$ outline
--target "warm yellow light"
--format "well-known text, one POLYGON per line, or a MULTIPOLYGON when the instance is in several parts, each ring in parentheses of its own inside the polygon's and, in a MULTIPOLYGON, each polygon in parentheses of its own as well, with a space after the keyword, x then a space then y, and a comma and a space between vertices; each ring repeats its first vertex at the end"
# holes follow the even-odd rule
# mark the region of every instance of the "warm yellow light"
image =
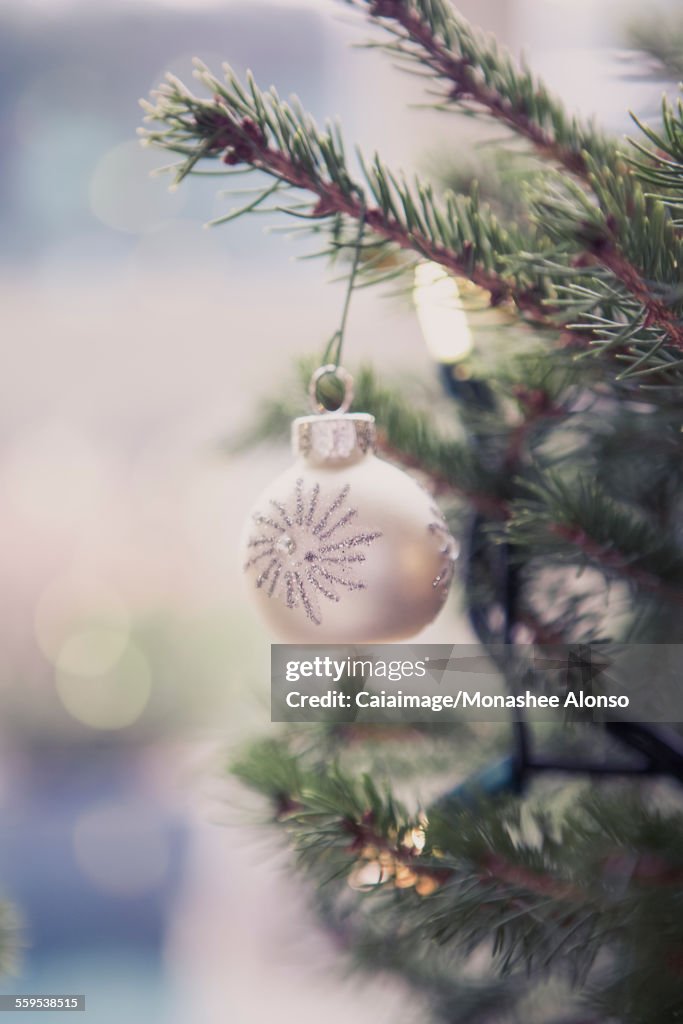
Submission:
POLYGON ((429 352, 435 361, 448 365, 460 362, 469 355, 474 346, 466 315, 461 302, 457 282, 443 267, 433 262, 421 262, 415 269, 413 296, 419 323, 429 352))
POLYGON ((370 890, 378 886, 389 877, 386 870, 380 864, 377 860, 358 864, 349 875, 347 881, 350 888, 361 892, 370 890))

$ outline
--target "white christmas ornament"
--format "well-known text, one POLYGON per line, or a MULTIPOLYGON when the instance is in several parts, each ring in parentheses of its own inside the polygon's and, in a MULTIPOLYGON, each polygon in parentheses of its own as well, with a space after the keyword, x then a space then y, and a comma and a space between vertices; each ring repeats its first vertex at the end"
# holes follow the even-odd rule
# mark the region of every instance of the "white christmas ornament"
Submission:
POLYGON ((294 643, 372 643, 396 641, 412 636, 433 620, 446 599, 456 556, 456 544, 430 495, 403 471, 374 456, 375 427, 372 415, 345 413, 351 399, 351 379, 338 367, 323 367, 313 376, 312 396, 323 373, 335 373, 346 383, 347 393, 341 409, 296 419, 292 426, 292 442, 297 461, 268 487, 256 503, 246 527, 243 543, 243 562, 247 581, 258 607, 271 629, 284 641, 294 643))

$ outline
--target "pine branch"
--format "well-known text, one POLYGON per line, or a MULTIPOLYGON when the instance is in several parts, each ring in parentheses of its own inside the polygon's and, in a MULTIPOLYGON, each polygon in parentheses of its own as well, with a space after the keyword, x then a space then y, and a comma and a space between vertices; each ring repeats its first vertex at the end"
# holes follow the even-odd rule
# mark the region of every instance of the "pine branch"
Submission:
MULTIPOLYGON (((554 161, 581 179, 598 200, 597 206, 579 187, 571 190, 573 205, 570 218, 554 201, 545 201, 539 223, 547 227, 557 223, 556 238, 561 243, 572 237, 589 252, 588 260, 610 271, 639 305, 630 322, 643 327, 623 358, 628 365, 621 378, 666 370, 679 365, 662 346, 683 351, 683 328, 679 276, 683 246, 665 222, 665 206, 657 196, 648 196, 645 203, 637 181, 630 175, 613 142, 591 125, 585 127, 576 119, 569 120, 563 108, 527 70, 520 70, 506 53, 501 52, 494 41, 475 31, 445 0, 347 0, 366 10, 370 18, 390 26, 399 37, 398 54, 411 56, 451 85, 447 101, 460 106, 476 106, 528 141, 544 159, 554 161), (671 296, 653 294, 653 279, 670 284, 671 296), (671 254, 668 268, 657 267, 654 254, 671 254)), ((597 322, 593 331, 601 348, 613 348, 612 337, 604 337, 597 322)), ((672 117, 666 120, 668 133, 672 135, 672 117)))
MULTIPOLYGON (((654 195, 645 195, 638 181, 622 172, 623 162, 614 168, 599 166, 587 156, 594 196, 568 181, 536 194, 532 200, 534 215, 558 246, 573 238, 578 250, 565 267, 557 266, 554 272, 566 282, 556 287, 560 296, 555 305, 565 306, 567 318, 576 317, 578 322, 567 325, 585 333, 587 328, 592 330, 591 344, 613 356, 624 366, 618 380, 647 376, 651 385, 657 383, 680 384, 683 346, 683 299, 679 279, 683 245, 663 203, 654 195)), ((534 268, 540 271, 544 261, 537 256, 534 268)))
MULTIPOLYGON (((651 572, 639 564, 632 564, 635 557, 634 553, 615 550, 611 540, 602 543, 588 536, 580 528, 556 524, 551 530, 557 537, 569 544, 574 552, 580 552, 591 562, 596 565, 607 575, 614 575, 660 598, 683 606, 683 587, 676 587, 663 581, 655 572, 651 572)), ((637 560, 641 560, 640 552, 637 560)))
MULTIPOLYGON (((599 232, 590 250, 595 260, 613 274, 642 308, 642 326, 645 331, 655 328, 667 346, 683 352, 683 295, 680 285, 680 268, 683 257, 683 244, 667 211, 659 196, 652 194, 645 195, 639 182, 624 170, 623 161, 611 167, 600 167, 595 157, 590 155, 591 180, 600 206, 601 220, 596 226, 599 232)), ((656 337, 651 348, 656 348, 656 337)))
MULTIPOLYGON (((652 194, 675 213, 683 210, 683 104, 679 98, 674 106, 665 95, 662 100, 661 113, 662 126, 657 131, 633 115, 633 119, 647 140, 646 144, 639 139, 630 140, 636 151, 646 159, 630 157, 630 163, 636 170, 641 180, 653 186, 657 190, 652 194)), ((676 223, 680 227, 682 223, 680 219, 676 223)))
MULTIPOLYGON (((260 791, 272 801, 276 819, 283 823, 294 837, 304 866, 310 861, 315 864, 323 850, 341 851, 347 863, 347 872, 351 871, 358 861, 377 861, 387 869, 386 874, 401 889, 416 887, 417 895, 430 896, 449 881, 462 874, 462 866, 451 851, 453 847, 470 858, 478 881, 485 887, 492 885, 532 900, 550 897, 571 902, 585 895, 573 885, 546 873, 515 862, 514 849, 508 840, 505 844, 509 857, 501 855, 499 846, 488 850, 476 817, 464 813, 456 819, 460 835, 454 837, 452 817, 445 819, 435 813, 433 826, 421 812, 411 815, 386 787, 379 789, 368 774, 359 780, 345 775, 338 763, 322 773, 308 765, 303 757, 291 753, 285 742, 269 740, 253 745, 247 755, 233 765, 232 772, 244 782, 260 791), (319 848, 317 842, 323 830, 326 835, 319 848)), ((487 826, 503 833, 506 827, 487 819, 487 826)))
MULTIPOLYGON (((680 880, 683 819, 679 813, 664 817, 624 788, 580 795, 562 826, 542 809, 522 815, 520 802, 481 800, 473 807, 455 806, 412 813, 398 803, 387 786, 317 761, 316 753, 295 754, 291 748, 291 739, 255 744, 233 769, 243 781, 271 799, 275 817, 293 844, 300 867, 333 887, 326 901, 333 916, 338 898, 348 920, 347 878, 361 904, 369 900, 377 934, 396 935, 419 955, 450 946, 468 953, 483 946, 491 950, 499 971, 567 972, 576 980, 585 980, 597 956, 622 949, 642 976, 650 974, 663 949, 676 949, 681 939, 681 919, 671 898, 680 880), (657 931, 634 928, 634 916, 644 921, 647 913, 658 915, 657 931)), ((627 985, 614 990, 622 1011, 635 997, 627 985)))
POLYGON ((200 160, 221 158, 227 166, 258 170, 277 180, 283 189, 302 190, 315 198, 299 206, 291 202, 279 209, 306 220, 311 227, 325 219, 338 237, 341 219, 365 220, 376 239, 413 255, 414 260, 430 259, 488 291, 493 305, 511 300, 526 317, 543 326, 554 326, 545 307, 541 277, 523 268, 511 274, 508 263, 521 249, 521 237, 513 226, 502 227, 487 207, 480 204, 476 196, 464 197, 447 194, 439 204, 431 187, 417 180, 412 189, 375 158, 371 164, 363 163, 364 183, 354 179, 349 171, 341 139, 335 128, 320 131, 309 116, 281 101, 273 89, 264 95, 250 78, 248 93, 228 68, 223 83, 198 64, 197 77, 213 94, 211 101, 196 97, 171 75, 156 93, 154 104, 143 103, 147 120, 165 127, 143 131, 144 142, 182 155, 176 170, 176 182, 195 170, 200 160))
POLYGON ((674 539, 656 529, 637 512, 617 503, 593 481, 579 478, 566 483, 546 473, 542 484, 525 484, 535 497, 529 500, 517 500, 511 504, 506 536, 514 544, 525 548, 532 547, 536 556, 572 562, 582 558, 602 571, 606 576, 619 578, 663 600, 679 605, 683 605, 683 555, 674 539))
POLYGON ((426 418, 375 384, 372 374, 367 370, 362 388, 362 407, 371 410, 377 417, 385 454, 409 468, 427 472, 437 487, 457 494, 492 520, 497 533, 518 547, 565 562, 589 563, 609 578, 618 578, 664 601, 683 605, 683 555, 674 538, 657 529, 631 509, 615 501, 589 477, 574 476, 568 484, 546 472, 541 485, 522 483, 534 492, 535 502, 509 495, 509 474, 522 471, 528 442, 539 425, 547 427, 569 417, 569 410, 541 388, 516 390, 522 416, 504 432, 500 474, 488 473, 470 450, 455 444, 450 447, 436 440, 426 418))
POLYGON ((447 87, 445 103, 469 106, 483 111, 529 142, 543 159, 553 161, 579 177, 586 178, 588 171, 584 152, 614 154, 614 145, 593 126, 583 127, 577 119, 569 119, 563 107, 529 71, 519 69, 507 54, 499 49, 493 40, 478 32, 462 18, 446 0, 346 0, 349 4, 366 10, 369 17, 392 29, 398 41, 390 45, 390 54, 410 58, 429 68, 447 87))

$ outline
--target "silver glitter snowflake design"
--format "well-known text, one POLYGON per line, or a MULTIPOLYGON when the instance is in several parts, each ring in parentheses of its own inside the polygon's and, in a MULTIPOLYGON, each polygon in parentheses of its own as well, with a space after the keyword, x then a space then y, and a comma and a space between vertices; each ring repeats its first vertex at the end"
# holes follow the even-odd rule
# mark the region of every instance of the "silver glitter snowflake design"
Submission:
POLYGON ((446 601, 455 570, 455 563, 459 552, 457 543, 450 532, 446 523, 438 508, 434 505, 430 511, 435 517, 434 521, 430 522, 428 528, 431 534, 438 538, 440 545, 439 551, 442 556, 442 562, 438 572, 432 582, 433 589, 439 589, 442 602, 446 601))
POLYGON ((302 478, 296 480, 294 498, 286 505, 271 499, 272 513, 256 513, 253 517, 258 528, 248 540, 248 548, 254 552, 245 565, 245 571, 257 566, 259 573, 254 584, 259 588, 265 588, 269 597, 283 600, 290 609, 302 606, 309 620, 316 625, 321 625, 320 598, 339 603, 342 592, 365 589, 366 583, 356 575, 356 567, 367 558, 363 550, 382 535, 377 531, 354 532, 357 508, 345 507, 350 488, 347 483, 328 504, 321 508, 320 489, 318 483, 306 494, 302 478))

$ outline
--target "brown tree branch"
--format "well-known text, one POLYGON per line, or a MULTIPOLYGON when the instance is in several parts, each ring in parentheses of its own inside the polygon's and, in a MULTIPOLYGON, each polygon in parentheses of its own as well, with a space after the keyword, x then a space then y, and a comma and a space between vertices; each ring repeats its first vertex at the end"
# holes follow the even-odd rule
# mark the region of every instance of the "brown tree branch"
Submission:
MULTIPOLYGON (((204 113, 198 126, 211 132, 206 144, 208 153, 224 151, 224 161, 231 165, 245 163, 263 171, 292 186, 309 192, 319 199, 310 216, 322 218, 338 213, 357 221, 362 217, 375 234, 404 250, 415 252, 442 266, 454 275, 464 277, 489 292, 492 306, 511 300, 525 317, 536 325, 555 330, 561 329, 552 318, 552 310, 531 291, 519 289, 513 280, 471 263, 469 249, 456 253, 416 231, 410 231, 398 220, 377 207, 366 207, 359 194, 346 194, 335 184, 312 174, 286 154, 269 145, 261 129, 248 116, 239 121, 226 109, 204 113)), ((616 241, 598 246, 578 259, 598 262, 617 277, 642 306, 646 325, 661 328, 674 348, 683 350, 683 326, 675 313, 662 301, 654 297, 639 271, 620 251, 616 241)), ((405 18, 416 19, 399 4, 405 18)), ((384 0, 392 7, 395 0, 384 0)))
MULTIPOLYGON (((375 234, 404 250, 415 252, 440 265, 456 276, 465 277, 490 293, 492 306, 510 299, 526 317, 541 326, 557 329, 538 297, 531 292, 519 289, 513 280, 471 263, 471 246, 465 243, 464 252, 458 253, 435 243, 427 236, 417 231, 409 231, 402 223, 379 208, 366 206, 358 194, 346 194, 334 183, 311 174, 306 168, 299 165, 287 154, 269 145, 261 129, 248 117, 238 121, 227 108, 223 111, 205 111, 197 121, 199 128, 209 133, 206 143, 206 154, 224 151, 223 161, 230 165, 244 163, 263 171, 296 188, 306 190, 319 199, 310 214, 313 219, 340 214, 357 221, 363 217, 375 234)), ((221 96, 215 96, 215 102, 222 103, 221 96)))
POLYGON ((683 324, 679 315, 666 304, 654 296, 638 270, 619 250, 615 243, 600 246, 594 254, 595 260, 611 271, 614 275, 642 305, 645 316, 645 326, 650 327, 655 326, 665 333, 671 346, 683 351, 683 324))
MULTIPOLYGON (((432 880, 439 886, 458 875, 457 868, 446 865, 420 863, 421 853, 413 846, 404 846, 381 834, 374 827, 371 816, 367 815, 361 822, 350 819, 341 822, 351 838, 349 854, 365 854, 366 859, 371 859, 375 852, 388 854, 394 862, 409 869, 417 878, 424 877, 432 880)), ((502 888, 525 889, 530 896, 550 897, 563 901, 585 900, 586 894, 572 884, 561 879, 514 864, 498 854, 491 853, 483 856, 481 862, 473 866, 477 869, 479 881, 484 885, 494 883, 502 888)), ((523 903, 517 894, 513 899, 516 907, 523 903)))
POLYGON ((549 532, 557 536, 587 557, 606 572, 613 573, 647 591, 683 607, 683 589, 672 585, 663 580, 655 574, 644 569, 633 566, 628 557, 611 546, 607 546, 592 538, 581 527, 568 524, 550 524, 549 532))
POLYGON ((370 0, 367 11, 372 18, 391 20, 400 25, 408 39, 423 50, 432 69, 452 85, 451 96, 453 100, 474 102, 485 109, 489 115, 502 122, 517 134, 525 138, 543 158, 552 160, 579 177, 586 178, 588 172, 585 159, 582 153, 559 143, 533 119, 518 109, 496 90, 486 85, 476 73, 476 69, 467 59, 452 52, 437 39, 430 27, 401 0, 370 0))
MULTIPOLYGON (((456 101, 474 102, 484 109, 488 114, 528 141, 540 156, 558 164, 587 183, 589 179, 586 161, 581 152, 560 143, 524 112, 518 109, 501 93, 487 85, 476 72, 476 68, 467 59, 452 52, 435 36, 430 26, 408 7, 404 0, 370 0, 368 10, 370 17, 393 21, 402 28, 407 38, 421 48, 430 67, 439 75, 452 84, 451 98, 456 101)), ((617 244, 598 247, 591 255, 595 260, 613 273, 642 305, 647 326, 656 326, 664 332, 673 347, 683 351, 683 327, 678 316, 662 302, 654 297, 639 271, 619 250, 617 244)))

